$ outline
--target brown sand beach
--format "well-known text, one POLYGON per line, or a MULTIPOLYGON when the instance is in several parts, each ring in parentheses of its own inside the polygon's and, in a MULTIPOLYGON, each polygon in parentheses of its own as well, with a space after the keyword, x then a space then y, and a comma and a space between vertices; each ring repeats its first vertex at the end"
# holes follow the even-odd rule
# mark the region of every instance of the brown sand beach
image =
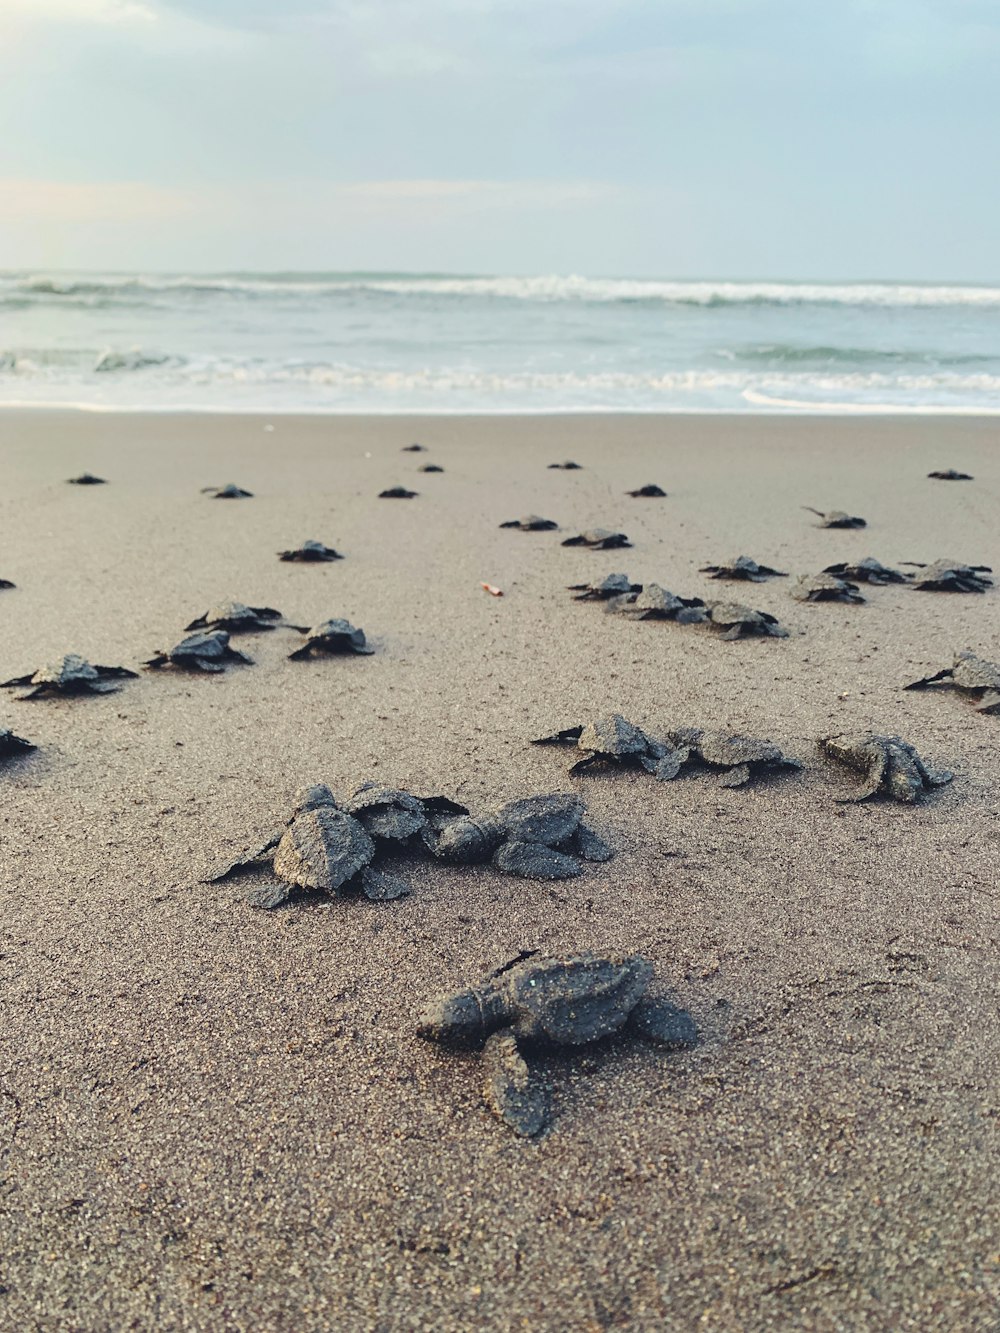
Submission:
POLYGON ((871 554, 888 565, 947 557, 1000 568, 1000 423, 990 418, 544 417, 296 418, 3 412, 0 566, 3 680, 68 652, 135 669, 220 597, 279 608, 296 625, 342 615, 366 631, 375 655, 287 661, 298 637, 285 629, 235 640, 256 662, 215 677, 146 672, 108 696, 23 701, 0 691, 0 720, 39 749, 1 768, 0 1326, 14 1330, 995 1330, 1000 1327, 1000 1045, 998 1038, 1000 718, 979 715, 957 692, 902 691, 967 649, 1000 660, 1000 588, 977 597, 864 586, 865 605, 799 603, 783 578, 759 584, 713 584, 699 567, 741 552, 795 575, 871 554), (410 896, 394 903, 305 899, 269 914, 247 906, 247 882, 200 882, 286 817, 296 787, 321 780, 345 796, 366 779, 455 797, 480 810, 535 792, 576 790, 617 855, 574 880, 548 884, 414 860, 410 896), (417 1039, 416 1014, 436 991, 460 988, 524 949, 641 952, 699 1025, 698 1046, 669 1054, 622 1039, 535 1062, 552 1091, 553 1125, 537 1140, 518 1139, 484 1106, 478 1061, 417 1039), (614 710, 654 732, 682 725, 719 726, 776 741, 804 770, 732 791, 704 771, 663 784, 635 771, 567 777, 568 755, 530 739, 614 710), (727 642, 705 627, 626 621, 565 591, 616 570, 690 596, 731 597, 777 615, 790 637, 727 642), (817 737, 858 729, 900 734, 955 780, 918 804, 839 804, 859 780, 820 755, 817 737), (562 548, 562 538, 596 525, 627 532, 632 550, 562 548), (309 537, 336 547, 346 559, 314 566, 276 558, 309 537), (864 516, 864 531, 823 530, 802 505, 864 516), (532 512, 557 521, 560 532, 501 531, 499 523, 532 512), (218 503, 200 491, 232 480, 254 498, 218 503), (952 485, 926 476, 951 465, 975 477, 952 485), (662 500, 626 496, 648 482, 669 492, 662 500), (420 493, 410 501, 376 498, 395 484, 420 493), (108 485, 65 485, 86 468, 108 485))

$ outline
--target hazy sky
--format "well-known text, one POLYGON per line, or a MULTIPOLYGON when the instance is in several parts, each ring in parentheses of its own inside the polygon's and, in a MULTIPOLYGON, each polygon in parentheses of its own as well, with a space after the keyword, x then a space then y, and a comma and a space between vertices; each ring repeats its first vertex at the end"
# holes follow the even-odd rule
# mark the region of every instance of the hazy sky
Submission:
POLYGON ((694 276, 1000 278, 1000 2, 987 0, 0 0, 0 267, 399 269, 694 276))

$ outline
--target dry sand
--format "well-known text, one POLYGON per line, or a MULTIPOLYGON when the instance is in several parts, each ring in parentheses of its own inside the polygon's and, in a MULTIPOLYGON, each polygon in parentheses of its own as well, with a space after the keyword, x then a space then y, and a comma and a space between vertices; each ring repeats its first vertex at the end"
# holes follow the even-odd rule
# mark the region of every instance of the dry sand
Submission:
POLYGON ((288 631, 238 640, 258 663, 219 678, 149 675, 106 697, 24 703, 0 694, 0 721, 40 744, 36 755, 1 772, 0 1325, 15 1330, 577 1330, 624 1329, 995 1330, 1000 1327, 1000 1105, 997 1025, 1000 720, 979 716, 958 695, 900 691, 966 646, 1000 658, 1000 598, 872 588, 867 606, 799 605, 781 580, 758 586, 711 584, 697 566, 741 551, 796 574, 869 552, 887 563, 947 556, 1000 567, 1000 425, 995 420, 730 418, 288 419, 132 416, 6 412, 1 417, 0 574, 19 586, 0 595, 3 679, 73 649, 98 662, 136 666, 219 596, 277 606, 296 622, 344 615, 368 631, 376 656, 290 664, 288 631), (245 884, 201 885, 201 877, 283 818, 296 785, 323 779, 343 794, 369 777, 482 805, 574 785, 619 851, 613 861, 556 886, 414 862, 411 897, 395 904, 309 901, 269 915, 245 906, 245 884), (421 1001, 528 948, 642 950, 697 1018, 704 1040, 692 1053, 665 1055, 628 1042, 538 1064, 553 1086, 554 1127, 540 1142, 517 1141, 483 1106, 476 1059, 444 1055, 412 1035, 421 1001), (804 775, 731 792, 704 774, 664 785, 631 773, 568 780, 562 751, 529 747, 528 738, 614 708, 653 730, 700 721, 772 738, 807 763, 804 775), (624 623, 571 600, 564 586, 616 570, 689 594, 734 595, 780 615, 790 639, 725 643, 703 628, 624 623), (856 727, 901 733, 956 780, 922 806, 839 804, 854 780, 818 757, 815 737, 856 727), (624 528, 635 550, 598 554, 559 546, 561 536, 593 523, 624 528), (326 567, 280 564, 274 553, 309 536, 336 545, 348 558, 326 567), (820 531, 801 504, 864 514, 866 532, 820 531), (534 510, 559 521, 561 534, 499 531, 500 521, 534 510), (255 499, 215 503, 198 488, 234 479, 255 499), (933 483, 924 474, 950 464, 976 474, 973 483, 933 483), (86 467, 111 483, 86 490, 62 482, 86 467), (668 499, 630 500, 623 491, 655 480, 668 499), (374 498, 395 482, 421 492, 410 502, 374 498), (583 471, 546 470, 570 456, 583 471))

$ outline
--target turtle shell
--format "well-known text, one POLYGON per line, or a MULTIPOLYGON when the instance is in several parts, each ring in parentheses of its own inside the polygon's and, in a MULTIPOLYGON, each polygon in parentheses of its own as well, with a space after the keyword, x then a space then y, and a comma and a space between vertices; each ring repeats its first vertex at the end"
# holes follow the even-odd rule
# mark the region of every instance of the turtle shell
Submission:
POLYGON ((375 850, 374 843, 360 822, 347 812, 324 806, 297 814, 280 840, 274 856, 273 867, 276 874, 287 882, 306 888, 337 892, 373 860, 375 850))
POLYGON ((1000 665, 981 658, 969 652, 963 652, 956 656, 952 669, 952 681, 958 688, 971 691, 984 690, 1000 690, 1000 665))
POLYGON ((866 601, 855 584, 846 581, 832 574, 824 572, 816 575, 799 577, 790 589, 791 596, 800 601, 834 601, 860 603, 866 601))
POLYGON ((281 613, 273 608, 265 607, 251 607, 236 601, 227 601, 211 607, 187 626, 188 631, 202 628, 219 629, 232 632, 250 629, 269 629, 274 627, 274 622, 281 620, 281 613))
POLYGON ((865 557, 856 562, 840 562, 825 568, 822 573, 876 585, 882 585, 890 583, 901 583, 906 581, 906 577, 897 571, 884 566, 872 557, 865 557))
POLYGON ((367 645, 365 632, 344 619, 329 619, 307 631, 306 642, 300 649, 289 655, 291 659, 300 659, 308 656, 313 649, 329 653, 345 653, 370 654, 375 651, 367 645))
POLYGON ((601 528, 596 528, 585 531, 577 536, 564 540, 561 544, 565 546, 584 546, 594 549, 617 549, 627 547, 632 545, 626 534, 601 528))
POLYGON ((414 796, 404 791, 380 787, 373 783, 368 783, 359 788, 346 804, 346 809, 358 819, 371 837, 394 841, 404 841, 422 830, 427 822, 422 802, 414 796))
POLYGON ((477 820, 467 815, 462 815, 434 825, 426 824, 421 835, 425 846, 437 859, 456 864, 475 864, 487 861, 494 852, 502 836, 502 831, 496 824, 483 820, 477 820))
POLYGON ((534 514, 529 514, 518 519, 510 520, 499 525, 501 529, 517 529, 523 531, 545 531, 558 529, 557 523, 534 514))
POLYGON ((584 802, 573 793, 557 793, 546 795, 538 795, 513 801, 504 806, 497 815, 497 822, 511 841, 537 843, 553 847, 569 839, 577 829, 585 810, 584 802))
POLYGON ((300 562, 304 563, 329 562, 344 558, 333 548, 327 547, 324 543, 310 539, 306 539, 299 548, 284 551, 279 553, 279 558, 285 562, 300 562))
POLYGON ((644 586, 636 597, 620 604, 620 609, 639 619, 662 619, 675 620, 681 623, 695 623, 705 619, 704 602, 699 598, 682 598, 654 582, 644 586))
POLYGON ((646 754, 649 748, 649 739, 642 730, 629 722, 621 714, 613 714, 609 717, 599 719, 584 726, 578 740, 578 748, 599 755, 622 757, 646 754))
POLYGON ((652 965, 642 956, 621 956, 599 957, 587 952, 560 958, 530 959, 498 977, 496 983, 514 1016, 513 1026, 518 1036, 564 1045, 580 1045, 606 1037, 620 1030, 646 991, 652 976, 652 965))
POLYGON ((720 564, 702 567, 700 572, 709 574, 713 579, 760 582, 772 577, 786 577, 781 571, 759 564, 751 558, 744 555, 740 555, 720 564))
POLYGON ((590 584, 569 585, 568 590, 578 594, 573 600, 607 600, 620 597, 629 597, 642 591, 642 584, 632 584, 627 574, 613 573, 604 578, 600 583, 590 584))

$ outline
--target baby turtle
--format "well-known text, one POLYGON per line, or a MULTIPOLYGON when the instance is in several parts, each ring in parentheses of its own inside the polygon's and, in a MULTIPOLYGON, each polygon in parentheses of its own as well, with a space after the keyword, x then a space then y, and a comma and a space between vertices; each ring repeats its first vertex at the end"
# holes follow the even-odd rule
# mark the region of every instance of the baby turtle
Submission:
POLYGON ((207 880, 215 883, 242 873, 271 858, 273 870, 282 883, 261 888, 250 895, 251 906, 269 910, 287 901, 297 889, 318 890, 340 898, 355 890, 374 901, 389 901, 409 892, 405 883, 373 867, 377 846, 359 818, 340 808, 327 786, 316 785, 299 790, 294 810, 285 827, 258 848, 248 851, 207 880))
POLYGON ((634 498, 665 498, 668 493, 656 484, 647 484, 634 490, 626 491, 627 495, 634 498))
POLYGON ((692 760, 707 766, 725 770, 718 784, 724 787, 741 787, 759 776, 769 776, 783 769, 802 769, 802 762, 784 755, 779 747, 768 741, 763 741, 724 731, 683 728, 666 733, 679 768, 692 760))
POLYGON ((4 579, 0 579, 0 590, 11 589, 15 588, 16 585, 12 582, 8 580, 4 579))
POLYGON ((569 585, 568 590, 577 594, 573 600, 594 601, 606 601, 622 597, 629 597, 642 591, 642 584, 632 584, 626 574, 615 573, 609 575, 599 583, 591 584, 569 585))
POLYGON ((804 509, 817 515, 821 521, 818 526, 824 528, 837 528, 841 529, 854 528, 863 528, 867 526, 866 520, 848 514, 842 511, 830 511, 824 512, 809 506, 803 506, 804 509))
POLYGON ((2 682, 1 688, 32 687, 19 699, 30 699, 49 693, 77 694, 82 693, 110 693, 117 689, 114 681, 127 678, 137 678, 137 673, 122 667, 92 665, 79 655, 69 654, 26 675, 2 682))
POLYGON ((170 666, 185 670, 217 674, 224 671, 229 663, 253 664, 253 660, 241 652, 229 646, 229 634, 220 628, 210 632, 192 634, 169 650, 159 653, 144 663, 147 668, 157 670, 170 666))
POLYGON ((581 470, 581 465, 573 461, 568 460, 560 463, 553 463, 548 465, 548 469, 565 470, 581 470))
POLYGON ((785 573, 758 563, 745 555, 740 555, 720 564, 701 567, 700 572, 709 574, 713 579, 739 581, 762 582, 772 577, 788 577, 785 573))
POLYGON ((596 550, 617 549, 627 547, 631 547, 632 543, 624 533, 597 528, 585 531, 577 536, 562 541, 562 546, 584 546, 596 550))
POLYGON ((523 531, 542 531, 555 530, 559 527, 556 522, 531 514, 518 519, 511 520, 498 525, 502 529, 517 529, 523 531))
POLYGON ((0 758, 6 759, 12 758, 37 748, 34 744, 16 735, 8 729, 0 728, 0 758))
POLYGON ((206 629, 211 630, 224 630, 231 633, 273 630, 282 618, 280 611, 269 607, 250 607, 236 601, 227 601, 211 607, 185 627, 187 632, 206 629))
POLYGON ((289 660, 304 660, 315 653, 335 654, 350 653, 365 655, 374 654, 374 649, 367 645, 364 631, 355 627, 346 619, 329 619, 306 631, 299 631, 306 634, 306 641, 304 645, 289 655, 289 660))
POLYGON ((822 749, 833 758, 865 775, 864 787, 854 796, 842 799, 860 802, 878 795, 885 795, 904 803, 914 803, 925 791, 952 781, 951 772, 934 770, 927 767, 913 746, 898 737, 877 735, 869 732, 823 738, 820 743, 822 749))
POLYGON ((444 471, 443 467, 431 463, 427 463, 418 468, 418 471, 422 473, 443 473, 444 471))
POLYGON ((841 579, 832 574, 824 572, 816 575, 799 577, 789 589, 790 595, 797 600, 810 602, 831 601, 862 603, 866 600, 856 585, 841 579))
POLYGON ((68 484, 87 486, 103 484, 107 484, 105 480, 88 472, 84 472, 79 476, 68 479, 68 484))
POLYGON ((252 498, 253 493, 243 489, 233 483, 229 483, 221 487, 210 487, 202 488, 202 493, 210 495, 214 498, 223 499, 252 498))
POLYGON ((952 468, 933 471, 927 475, 929 479, 936 479, 952 481, 965 480, 970 480, 974 479, 971 475, 952 468))
POLYGON ((944 688, 955 688, 975 699, 975 710, 985 714, 1000 714, 1000 665, 981 658, 969 651, 957 653, 952 667, 944 669, 928 677, 915 681, 904 687, 908 690, 927 688, 939 684, 944 688))
POLYGON ((424 446, 418 443, 414 443, 407 446, 403 446, 402 451, 405 452, 422 452, 426 451, 424 446))
POLYGON ((689 1014, 662 997, 649 995, 653 965, 642 956, 577 954, 554 957, 523 955, 486 976, 476 987, 436 998, 426 1009, 416 1030, 422 1038, 455 1048, 481 1050, 487 1076, 485 1099, 493 1113, 520 1136, 535 1136, 550 1122, 550 1108, 543 1084, 532 1079, 524 1053, 534 1047, 580 1047, 624 1031, 668 1049, 685 1049, 698 1043, 697 1029, 689 1014))
POLYGON ((402 486, 394 486, 379 493, 379 498, 415 498, 419 493, 411 491, 402 486))
POLYGON ((678 757, 674 748, 650 736, 618 713, 584 725, 571 727, 533 741, 537 745, 572 744, 584 755, 569 768, 570 776, 577 776, 601 767, 640 767, 661 780, 669 780, 678 774, 683 759, 678 757))
POLYGON ((755 635, 777 637, 788 637, 788 632, 773 615, 740 604, 724 602, 710 602, 708 606, 708 620, 712 626, 723 630, 722 638, 726 640, 734 640, 755 635))
POLYGON ((624 598, 613 604, 610 609, 621 612, 640 620, 658 619, 675 621, 679 623, 700 623, 706 619, 705 603, 699 597, 684 598, 674 594, 655 583, 649 583, 637 595, 624 598))
POLYGON ((318 541, 310 539, 304 541, 299 548, 285 551, 279 553, 279 560, 286 562, 299 562, 303 563, 330 562, 344 558, 339 552, 318 541))
POLYGON ((942 559, 929 564, 919 564, 915 562, 902 562, 909 567, 918 569, 920 573, 910 576, 913 587, 919 590, 926 590, 965 593, 981 593, 993 585, 992 579, 983 576, 992 573, 991 567, 982 565, 970 566, 951 560, 942 559))
POLYGON ((866 557, 856 562, 839 562, 825 568, 822 573, 879 586, 891 583, 903 583, 908 581, 908 577, 895 570, 884 566, 872 557, 866 557))

